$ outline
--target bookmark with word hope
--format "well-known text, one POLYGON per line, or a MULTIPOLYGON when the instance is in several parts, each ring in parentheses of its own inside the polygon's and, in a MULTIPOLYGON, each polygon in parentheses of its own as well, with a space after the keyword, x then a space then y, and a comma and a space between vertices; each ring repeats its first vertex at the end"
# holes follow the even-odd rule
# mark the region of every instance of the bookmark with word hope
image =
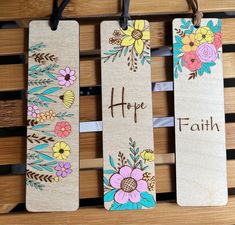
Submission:
POLYGON ((128 21, 128 26, 126 30, 121 29, 118 21, 106 21, 101 23, 101 53, 102 58, 101 62, 102 80, 102 110, 103 132, 104 183, 104 200, 105 208, 109 210, 129 210, 151 208, 155 206, 155 174, 153 133, 152 112, 151 75, 150 41, 149 22, 142 20, 128 21))
POLYGON ((29 211, 70 211, 77 210, 79 202, 79 134, 79 24, 75 21, 60 21, 57 29, 52 31, 47 21, 31 21, 29 28, 28 84, 27 129, 27 157, 26 180, 26 206, 29 211))
POLYGON ((173 24, 174 85, 175 117, 176 158, 177 201, 180 206, 209 206, 226 205, 227 199, 226 151, 225 138, 224 94, 223 85, 222 43, 221 34, 221 20, 217 19, 202 19, 200 27, 195 28, 191 19, 174 19, 173 24))

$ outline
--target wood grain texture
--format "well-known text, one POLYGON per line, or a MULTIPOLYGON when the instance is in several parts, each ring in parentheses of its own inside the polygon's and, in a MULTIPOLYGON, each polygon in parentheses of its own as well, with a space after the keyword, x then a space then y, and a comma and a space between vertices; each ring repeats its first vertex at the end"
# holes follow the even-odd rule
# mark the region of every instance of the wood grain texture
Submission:
POLYGON ((26 207, 28 211, 35 212, 66 211, 76 211, 79 207, 79 173, 77 173, 79 166, 79 109, 80 105, 79 90, 79 57, 79 25, 76 20, 61 21, 55 31, 52 31, 47 22, 42 20, 35 20, 30 23, 29 32, 28 82, 27 100, 28 99, 27 121, 31 121, 27 123, 27 149, 26 172, 26 207))
MULTIPOLYGON (((198 46, 195 54, 197 58, 191 59, 191 45, 188 45, 189 51, 185 48, 187 45, 182 44, 183 47, 176 47, 190 36, 186 35, 182 37, 181 32, 187 31, 182 28, 182 23, 189 23, 188 27, 192 27, 193 30, 190 35, 195 35, 195 41, 197 41, 197 34, 205 28, 210 29, 208 24, 211 23, 218 26, 221 21, 218 19, 202 19, 200 28, 195 29, 191 19, 173 19, 173 34, 174 76, 174 97, 175 131, 176 172, 177 194, 177 203, 181 206, 218 206, 226 205, 228 197, 227 188, 226 148, 225 137, 224 97, 222 50, 221 46, 216 49, 209 39, 204 42, 198 39, 198 46), (215 64, 210 69, 200 73, 200 69, 207 63, 215 64), (194 59, 200 61, 202 67, 198 67, 195 63, 190 64, 194 59), (210 53, 205 48, 212 48, 210 53), (180 60, 184 60, 184 64, 180 64, 180 60), (213 58, 208 54, 214 54, 213 58), (182 42, 178 40, 182 38, 182 42)), ((216 32, 221 32, 220 27, 216 32)), ((212 35, 216 31, 210 31, 212 35)))
MULTIPOLYGON (((0 192, 1 203, 3 204, 20 203, 25 202, 25 180, 24 175, 0 175, 0 188, 5 191, 0 192)), ((80 171, 80 199, 103 197, 102 176, 102 170, 96 170, 84 170, 80 171)), ((175 170, 173 165, 160 165, 156 167, 156 173, 158 177, 156 181, 156 192, 159 193, 175 192, 175 170)), ((227 161, 228 173, 228 188, 235 188, 235 175, 233 171, 235 170, 235 161, 232 160, 227 161)), ((220 207, 221 209, 224 207, 220 207)))
MULTIPOLYGON (((27 41, 28 29, 24 28, 18 28, 14 29, 0 29, 0 45, 2 46, 0 50, 0 55, 4 55, 25 54, 27 51, 27 41)), ((99 23, 93 24, 87 24, 81 25, 80 43, 81 51, 85 52, 87 51, 98 50, 100 47, 100 34, 99 23)), ((151 48, 159 48, 159 47, 172 44, 169 33, 169 29, 171 26, 171 22, 158 21, 160 22, 150 22, 150 30, 152 38, 151 44, 151 48)), ((223 25, 222 31, 223 33, 223 44, 235 44, 235 29, 233 25, 235 20, 234 18, 229 18, 227 19, 222 19, 223 25)))
POLYGON ((103 166, 104 177, 107 179, 108 183, 104 181, 104 205, 107 210, 120 210, 119 207, 122 207, 129 202, 132 205, 126 209, 130 210, 134 210, 134 205, 140 209, 154 208, 155 204, 155 185, 144 180, 144 174, 148 174, 150 179, 155 180, 153 127, 152 120, 153 116, 152 109, 151 72, 151 66, 150 61, 146 58, 151 56, 149 22, 145 20, 130 20, 128 23, 128 28, 126 32, 131 28, 140 42, 139 46, 143 46, 137 49, 137 39, 132 38, 133 42, 126 45, 121 45, 131 36, 123 34, 118 21, 105 21, 100 24, 101 34, 101 53, 102 107, 102 125, 103 129, 102 133, 103 139, 103 166), (116 173, 123 178, 120 184, 121 188, 113 198, 107 198, 108 195, 113 192, 112 180, 116 173), (120 44, 116 44, 120 50, 116 53, 116 56, 110 57, 113 51, 117 51, 110 41, 112 37, 117 38, 114 34, 119 32, 120 44), (140 183, 146 186, 142 190, 148 197, 149 204, 141 204, 141 194, 138 190, 140 183), (143 64, 140 55, 145 53, 146 59, 143 64), (116 170, 110 174, 105 171, 116 170), (145 35, 144 41, 140 38, 145 35), (116 204, 118 208, 112 207, 116 204), (127 49, 126 56, 124 56, 127 49), (147 157, 146 155, 152 155, 147 157))
MULTIPOLYGON (((48 4, 47 0, 39 0, 35 5, 35 1, 31 0, 2 0, 0 5, 1 15, 0 20, 24 19, 31 18, 37 18, 48 17, 52 10, 52 3, 48 4)), ((99 1, 91 0, 87 1, 79 0, 73 0, 67 7, 63 15, 65 18, 82 17, 93 16, 108 15, 116 15, 120 13, 121 9, 121 5, 120 1, 116 0, 105 0, 99 1)), ((144 2, 140 0, 136 0, 136 1, 130 4, 130 14, 134 14, 138 15, 141 14, 180 13, 186 13, 191 12, 190 8, 186 2, 182 0, 176 0, 170 4, 167 3, 163 0, 151 0, 144 2)), ((233 0, 225 0, 222 2, 219 0, 208 0, 210 1, 199 0, 200 9, 204 12, 229 11, 233 11, 235 8, 235 4, 233 0)))
POLYGON ((175 202, 159 202, 159 206, 152 210, 134 211, 130 214, 128 211, 118 212, 113 212, 112 215, 101 207, 86 207, 82 208, 78 211, 71 213, 44 213, 38 214, 36 213, 30 214, 26 212, 19 212, 10 214, 2 215, 0 221, 3 224, 20 225, 29 225, 33 224, 38 225, 44 224, 51 225, 57 225, 59 221, 63 221, 64 224, 91 225, 103 225, 105 220, 107 224, 120 225, 118 224, 139 225, 148 222, 148 224, 156 224, 156 217, 159 225, 168 224, 180 225, 184 224, 197 225, 199 224, 204 225, 229 225, 234 223, 234 218, 231 212, 235 210, 235 197, 231 196, 229 199, 228 205, 224 207, 208 207, 202 208, 198 207, 190 208, 185 207, 183 208, 176 205, 175 202))

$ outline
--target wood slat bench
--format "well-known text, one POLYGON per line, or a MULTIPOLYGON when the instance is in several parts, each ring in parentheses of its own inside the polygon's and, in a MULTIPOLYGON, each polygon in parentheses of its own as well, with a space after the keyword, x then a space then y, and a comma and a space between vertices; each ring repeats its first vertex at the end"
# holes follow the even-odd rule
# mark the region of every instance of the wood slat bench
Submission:
MULTIPOLYGON (((25 179, 24 174, 10 173, 0 174, 0 224, 83 224, 126 224, 130 225, 143 224, 209 224, 235 224, 235 156, 235 47, 235 18, 225 16, 222 20, 223 43, 225 51, 223 55, 224 63, 226 133, 228 162, 228 174, 229 204, 224 207, 181 207, 176 204, 175 193, 174 127, 154 127, 156 162, 156 178, 158 205, 155 209, 140 211, 107 212, 103 207, 102 202, 103 189, 102 184, 102 132, 83 132, 80 136, 80 196, 82 200, 81 208, 77 212, 61 213, 28 213, 25 209, 13 210, 17 205, 25 202, 25 179), (90 206, 85 206, 88 201, 90 206)), ((27 79, 27 61, 28 23, 33 19, 47 19, 52 9, 52 1, 44 0, 0 0, 0 21, 16 21, 20 28, 6 28, 0 29, 0 58, 9 58, 16 55, 25 59, 24 63, 18 64, 14 62, 10 64, 0 63, 0 167, 15 166, 25 163, 26 145, 25 131, 26 127, 25 99, 24 95, 27 79), (8 98, 13 92, 20 93, 14 99, 8 98), (18 131, 12 135, 11 131, 18 131)), ((121 9, 120 0, 71 0, 63 15, 65 19, 76 18, 81 22, 81 52, 80 75, 81 87, 101 87, 99 48, 100 43, 99 22, 110 18, 117 19, 121 9)), ((180 15, 189 16, 190 10, 186 0, 167 1, 163 0, 132 0, 130 7, 130 12, 133 17, 150 19, 151 27, 151 46, 153 50, 152 67, 152 83, 168 82, 173 80, 172 69, 172 58, 170 54, 163 56, 157 51, 166 45, 169 50, 171 46, 171 19, 180 15)), ((81 95, 80 116, 81 122, 101 121, 101 95, 96 95, 81 95)), ((153 91, 153 108, 154 118, 165 118, 174 116, 173 91, 153 91)), ((201 9, 207 17, 216 12, 219 16, 223 16, 222 12, 235 12, 235 0, 198 0, 201 9)))

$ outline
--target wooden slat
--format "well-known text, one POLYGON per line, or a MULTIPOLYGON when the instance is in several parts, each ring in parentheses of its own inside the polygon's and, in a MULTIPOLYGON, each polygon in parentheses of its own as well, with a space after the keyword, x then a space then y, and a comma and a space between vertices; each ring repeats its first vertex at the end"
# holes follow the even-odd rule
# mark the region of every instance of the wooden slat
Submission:
POLYGON ((107 224, 117 225, 122 224, 134 225, 145 224, 156 224, 167 225, 171 224, 178 225, 188 224, 193 225, 227 225, 234 224, 234 214, 232 213, 235 209, 235 197, 231 196, 229 199, 228 205, 224 207, 181 207, 173 202, 159 202, 155 208, 150 210, 136 210, 131 212, 127 211, 115 211, 111 213, 106 210, 102 207, 81 207, 78 211, 74 212, 60 213, 62 212, 54 213, 35 213, 21 212, 2 215, 0 219, 1 224, 22 225, 40 225, 44 224, 51 225, 57 225, 60 220, 63 224, 92 225, 100 225, 107 224))
MULTIPOLYGON (((34 0, 1 0, 0 10, 1 12, 0 20, 11 20, 42 17, 47 17, 51 14, 52 10, 52 3, 48 4, 48 0, 38 0, 36 4, 34 0)), ((103 15, 116 15, 120 13, 121 9, 120 0, 104 0, 100 1, 92 0, 87 1, 81 0, 72 0, 65 10, 63 17, 67 18, 76 17, 98 16, 103 15)), ((186 13, 190 12, 190 8, 186 2, 182 0, 175 0, 170 3, 163 0, 152 0, 144 1, 140 0, 136 0, 130 3, 130 13, 138 15, 139 14, 180 13, 186 13)), ((235 2, 232 0, 226 0, 222 1, 218 0, 198 0, 201 10, 205 12, 228 11, 233 11, 235 8, 235 2)))
MULTIPOLYGON (((4 55, 23 54, 27 51, 27 46, 28 44, 27 39, 28 33, 28 29, 20 28, 14 29, 0 29, 0 43, 1 47, 0 51, 0 55, 4 55)), ((171 45, 171 35, 169 35, 171 32, 171 22, 150 22, 151 40, 151 48, 157 48, 166 45, 171 45)), ((96 50, 100 48, 100 43, 99 24, 93 24, 89 25, 81 25, 80 40, 80 45, 81 51, 89 51, 96 50)), ((223 44, 235 44, 235 27, 233 26, 235 19, 231 18, 232 19, 222 19, 223 24, 222 28, 223 38, 223 44)), ((1 11, 1 4, 0 9, 1 11)))
MULTIPOLYGON (((26 137, 4 137, 0 139, 0 165, 7 165, 20 164, 25 163, 26 145, 26 137)), ((93 132, 94 133, 80 133, 80 160, 102 158, 102 141, 101 132, 97 133, 93 132)), ((155 153, 159 154, 174 153, 174 128, 158 128, 154 129, 155 153)), ((227 150, 235 149, 235 123, 226 123, 226 146, 227 150)))
MULTIPOLYGON (((8 101, 0 101, 0 114, 1 122, 0 127, 22 126, 26 126, 25 102, 24 100, 10 100, 8 101)), ((97 121, 101 120, 101 102, 100 96, 96 95, 91 96, 81 96, 80 99, 81 103, 80 104, 80 121, 97 121)), ((173 92, 153 92, 153 113, 154 117, 160 117, 173 116, 173 92)), ((235 87, 231 88, 225 88, 225 113, 235 113, 235 97, 234 99, 235 91, 235 87)))
MULTIPOLYGON (((0 178, 0 189, 5 191, 0 192, 1 205, 2 204, 20 203, 25 201, 25 181, 24 175, 2 175, 0 178)), ((94 198, 103 196, 102 183, 102 170, 85 170, 80 172, 80 199, 89 198, 94 198)), ((175 171, 174 166, 170 165, 159 165, 161 166, 156 166, 156 170, 157 178, 156 182, 157 188, 157 193, 175 192, 175 171)), ((235 160, 227 161, 228 165, 228 188, 235 188, 235 172, 234 174, 235 166, 235 160)))
MULTIPOLYGON (((26 64, 13 64, 11 65, 0 65, 0 91, 6 91, 23 90, 26 85, 27 75, 27 71, 26 64)), ((92 86, 96 86, 101 84, 100 75, 100 60, 83 60, 80 62, 81 70, 80 69, 81 76, 80 81, 81 83, 81 87, 92 86)), ((170 81, 173 79, 172 74, 172 57, 152 57, 152 82, 159 82, 170 81)), ((224 69, 224 78, 235 78, 235 53, 223 53, 224 69)))

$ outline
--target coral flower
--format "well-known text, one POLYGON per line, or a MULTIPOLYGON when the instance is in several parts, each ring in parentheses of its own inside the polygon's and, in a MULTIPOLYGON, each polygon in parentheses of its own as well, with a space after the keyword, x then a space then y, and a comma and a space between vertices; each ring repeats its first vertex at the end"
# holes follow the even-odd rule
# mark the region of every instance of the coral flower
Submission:
POLYGON ((58 72, 60 72, 61 76, 58 76, 57 79, 59 81, 59 85, 68 87, 73 84, 76 79, 75 73, 76 72, 72 70, 68 67, 64 68, 66 69, 62 69, 58 72))
POLYGON ((144 40, 149 40, 150 38, 150 32, 145 27, 145 21, 143 20, 136 20, 134 23, 134 27, 133 27, 129 25, 127 29, 128 30, 122 30, 122 31, 125 35, 126 36, 122 39, 121 46, 130 46, 134 45, 134 47, 137 53, 140 54, 143 52, 144 46, 144 40))
POLYGON ((64 122, 64 121, 62 122, 57 122, 55 128, 55 132, 57 136, 63 138, 69 136, 71 132, 71 126, 68 122, 64 122))
POLYGON ((216 49, 220 49, 218 48, 222 47, 222 36, 220 32, 216 33, 214 35, 214 42, 213 43, 216 49))
POLYGON ((184 45, 182 48, 183 52, 189 52, 194 51, 196 50, 198 45, 195 41, 195 35, 193 34, 189 34, 191 35, 186 35, 182 38, 182 42, 184 45))
POLYGON ((195 53, 197 52, 192 51, 194 52, 185 53, 183 57, 184 62, 184 66, 192 72, 194 72, 199 69, 201 68, 201 62, 197 54, 195 53))
POLYGON ((110 179, 110 185, 114 188, 119 189, 115 194, 114 198, 117 203, 123 204, 127 203, 129 200, 133 203, 135 203, 139 202, 141 198, 140 193, 142 192, 146 192, 148 187, 146 182, 143 178, 143 171, 137 168, 134 169, 128 166, 123 166, 119 171, 119 172, 112 175, 110 179))

